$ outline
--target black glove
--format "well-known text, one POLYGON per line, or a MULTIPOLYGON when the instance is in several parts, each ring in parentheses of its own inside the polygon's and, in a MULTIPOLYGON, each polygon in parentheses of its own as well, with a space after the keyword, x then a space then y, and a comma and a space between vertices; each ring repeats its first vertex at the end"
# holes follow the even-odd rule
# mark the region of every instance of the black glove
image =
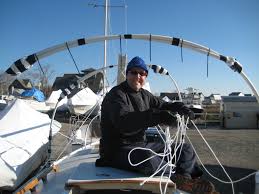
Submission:
POLYGON ((193 111, 184 105, 184 106, 181 107, 178 113, 181 115, 186 115, 184 116, 189 117, 189 119, 193 120, 195 117, 195 115, 193 111))
POLYGON ((169 111, 163 110, 159 112, 160 121, 162 124, 171 125, 176 124, 176 122, 177 118, 169 111))
POLYGON ((178 114, 187 116, 191 119, 194 119, 195 117, 194 112, 192 110, 185 106, 183 102, 176 102, 172 103, 169 103, 165 105, 166 106, 161 109, 166 110, 170 110, 172 112, 178 113, 178 114))

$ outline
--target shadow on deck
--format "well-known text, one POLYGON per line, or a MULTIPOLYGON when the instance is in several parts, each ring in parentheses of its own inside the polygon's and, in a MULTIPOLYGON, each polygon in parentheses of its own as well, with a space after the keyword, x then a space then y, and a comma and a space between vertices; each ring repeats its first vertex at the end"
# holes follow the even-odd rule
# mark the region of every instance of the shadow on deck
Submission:
MULTIPOLYGON (((255 192, 255 175, 252 175, 246 179, 234 184, 235 193, 238 194, 254 194, 255 192)), ((231 178, 234 181, 244 177, 256 171, 257 170, 251 169, 238 168, 234 167, 224 166, 224 167, 231 178)), ((216 190, 222 194, 231 194, 232 192, 232 188, 231 184, 225 184, 218 181, 213 178, 204 171, 203 179, 204 178, 210 180, 215 186, 216 190)), ((225 181, 229 181, 229 180, 219 165, 205 165, 205 166, 209 171, 210 173, 219 178, 225 181)))

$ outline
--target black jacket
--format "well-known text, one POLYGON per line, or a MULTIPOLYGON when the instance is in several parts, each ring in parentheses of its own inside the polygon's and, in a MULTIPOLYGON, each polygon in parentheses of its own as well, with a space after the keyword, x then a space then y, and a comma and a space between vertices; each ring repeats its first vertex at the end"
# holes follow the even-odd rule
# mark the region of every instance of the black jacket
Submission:
POLYGON ((107 93, 103 101, 101 109, 101 127, 102 137, 100 143, 100 154, 106 158, 114 154, 121 146, 139 142, 144 141, 145 137, 145 130, 149 127, 154 126, 161 123, 160 115, 159 110, 176 110, 180 108, 179 105, 172 103, 168 103, 159 98, 154 96, 148 91, 144 89, 140 89, 140 91, 136 92, 130 88, 126 81, 115 87, 108 93, 107 93))

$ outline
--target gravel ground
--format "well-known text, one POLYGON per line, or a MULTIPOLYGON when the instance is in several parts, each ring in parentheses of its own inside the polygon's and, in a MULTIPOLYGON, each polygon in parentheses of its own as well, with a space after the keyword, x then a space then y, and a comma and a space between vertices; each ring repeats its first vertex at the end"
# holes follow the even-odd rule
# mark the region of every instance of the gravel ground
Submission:
MULTIPOLYGON (((232 180, 237 180, 249 174, 259 170, 259 130, 241 129, 243 130, 224 130, 217 127, 209 127, 200 130, 202 134, 205 138, 211 147, 221 163, 224 167, 230 176, 232 180)), ((230 181, 229 180, 209 150, 204 142, 201 137, 195 129, 191 129, 187 131, 187 134, 193 144, 195 149, 200 157, 202 162, 209 171, 212 174, 217 177, 226 181, 230 181)), ((255 179, 254 175, 240 182, 234 184, 235 194, 255 194, 255 179)), ((225 184, 218 181, 213 178, 204 171, 204 178, 210 180, 215 186, 217 191, 218 191, 222 194, 232 194, 232 189, 231 184, 225 184)), ((57 150, 64 147, 65 143, 64 144, 65 137, 60 136, 53 140, 53 150, 57 150), (62 144, 59 142, 63 142, 62 144)), ((61 132, 68 134, 69 125, 63 122, 63 126, 61 132)), ((68 153, 72 149, 68 147, 68 150, 64 154, 68 153)))
MULTIPOLYGON (((201 132, 209 144, 221 163, 224 167, 232 180, 237 180, 245 176, 258 170, 259 168, 259 130, 251 130, 247 129, 237 130, 225 130, 217 128, 208 128, 206 129, 201 129, 201 132)), ((196 130, 189 130, 187 134, 194 146, 202 162, 209 171, 212 174, 217 177, 226 181, 230 181, 229 180, 217 162, 196 130)), ((235 194, 255 194, 255 177, 254 175, 249 178, 235 184, 234 183, 235 194)), ((232 194, 232 188, 231 184, 225 184, 218 181, 213 178, 205 172, 204 177, 211 181, 215 186, 218 191, 222 194, 232 194)))

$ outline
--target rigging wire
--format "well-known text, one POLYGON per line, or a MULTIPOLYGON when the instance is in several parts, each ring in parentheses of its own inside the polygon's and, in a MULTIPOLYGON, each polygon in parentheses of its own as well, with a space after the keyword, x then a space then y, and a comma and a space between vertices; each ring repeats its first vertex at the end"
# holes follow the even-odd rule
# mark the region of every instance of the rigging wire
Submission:
POLYGON ((36 59, 41 70, 44 76, 45 76, 45 72, 44 72, 39 60, 36 54, 34 55, 36 59))
MULTIPOLYGON (((46 83, 47 82, 47 78, 45 73, 43 69, 37 56, 37 54, 34 55, 37 61, 41 71, 43 75, 43 83, 42 84, 46 83)), ((41 79, 41 81, 42 81, 42 80, 41 79)))
POLYGON ((150 63, 152 61, 151 58, 151 51, 152 47, 151 46, 152 38, 150 33, 149 40, 149 57, 150 63))
POLYGON ((181 39, 181 44, 180 49, 181 47, 180 51, 181 49, 181 61, 183 64, 183 39, 181 39))
POLYGON ((78 67, 72 54, 67 43, 68 42, 65 43, 68 51, 70 55, 77 70, 80 75, 80 71, 78 67))
POLYGON ((208 71, 209 67, 209 59, 210 51, 210 47, 207 55, 207 79, 208 77, 209 69, 208 71))

